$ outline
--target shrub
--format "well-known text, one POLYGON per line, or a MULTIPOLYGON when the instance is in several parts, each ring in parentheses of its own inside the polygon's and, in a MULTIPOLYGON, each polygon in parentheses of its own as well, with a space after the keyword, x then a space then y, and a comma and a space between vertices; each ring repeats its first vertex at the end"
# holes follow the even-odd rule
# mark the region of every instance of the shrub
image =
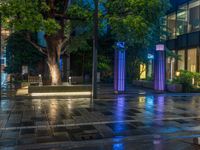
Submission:
POLYGON ((194 82, 195 86, 199 87, 200 83, 200 73, 193 73, 194 78, 194 82))
POLYGON ((188 92, 192 91, 193 87, 192 81, 194 77, 194 73, 184 70, 181 70, 180 72, 180 76, 176 77, 173 81, 175 83, 182 84, 183 88, 183 92, 188 92))

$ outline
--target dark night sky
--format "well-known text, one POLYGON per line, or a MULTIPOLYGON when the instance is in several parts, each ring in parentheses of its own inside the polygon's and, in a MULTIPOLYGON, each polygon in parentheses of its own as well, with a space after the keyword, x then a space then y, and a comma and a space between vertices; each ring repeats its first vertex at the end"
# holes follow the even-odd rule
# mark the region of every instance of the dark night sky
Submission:
POLYGON ((177 7, 176 6, 180 5, 189 1, 192 1, 190 0, 170 0, 172 7, 168 12, 169 13, 174 11, 174 9, 175 11, 177 7))
POLYGON ((189 0, 170 0, 173 6, 176 5, 178 5, 184 3, 188 1, 191 1, 189 0))

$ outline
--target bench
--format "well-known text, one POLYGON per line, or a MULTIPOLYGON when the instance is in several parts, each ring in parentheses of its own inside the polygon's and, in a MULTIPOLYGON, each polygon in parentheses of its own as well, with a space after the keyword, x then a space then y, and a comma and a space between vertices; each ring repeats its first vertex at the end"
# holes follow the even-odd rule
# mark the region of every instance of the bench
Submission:
POLYGON ((74 84, 82 84, 83 82, 83 76, 71 76, 71 83, 74 84))
POLYGON ((37 76, 28 76, 28 84, 31 85, 42 85, 42 79, 41 75, 37 76))

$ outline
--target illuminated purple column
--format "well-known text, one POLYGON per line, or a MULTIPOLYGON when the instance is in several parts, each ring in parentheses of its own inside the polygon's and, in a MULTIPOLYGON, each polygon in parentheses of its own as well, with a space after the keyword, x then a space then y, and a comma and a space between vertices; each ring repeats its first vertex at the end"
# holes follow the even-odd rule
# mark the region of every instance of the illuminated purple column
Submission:
POLYGON ((159 44, 157 45, 156 46, 155 56, 154 69, 155 69, 154 74, 154 90, 158 91, 159 92, 163 92, 165 89, 165 46, 163 44, 159 44))
POLYGON ((114 92, 117 93, 124 92, 125 90, 125 62, 126 64, 125 59, 126 55, 125 50, 124 42, 118 42, 117 45, 117 49, 115 51, 114 73, 114 92))

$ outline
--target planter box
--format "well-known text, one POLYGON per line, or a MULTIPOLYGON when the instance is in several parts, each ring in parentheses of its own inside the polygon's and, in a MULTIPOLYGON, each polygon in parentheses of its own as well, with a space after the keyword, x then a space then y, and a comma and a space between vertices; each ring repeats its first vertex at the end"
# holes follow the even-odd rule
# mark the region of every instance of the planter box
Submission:
POLYGON ((21 87, 25 87, 29 86, 29 83, 27 82, 22 82, 21 85, 21 87))
POLYGON ((133 85, 138 86, 142 86, 142 82, 139 80, 133 80, 133 85))
POLYGON ((28 91, 29 95, 34 96, 70 96, 87 95, 91 95, 92 87, 89 85, 74 85, 72 86, 30 86, 28 87, 28 91))
MULTIPOLYGON (((152 89, 154 89, 154 82, 152 81, 138 80, 134 80, 133 83, 134 86, 142 87, 152 89)), ((170 92, 175 92, 179 93, 183 92, 183 88, 181 84, 166 84, 166 90, 170 92)))
POLYGON ((183 92, 183 88, 181 84, 167 84, 167 91, 172 92, 179 92, 179 93, 183 92))
POLYGON ((144 88, 148 88, 153 89, 154 87, 154 85, 152 81, 142 81, 142 85, 144 88))
POLYGON ((92 89, 93 88, 89 85, 75 85, 71 86, 29 86, 28 88, 28 92, 31 93, 44 93, 59 92, 78 92, 91 91, 92 89))
POLYGON ((140 87, 149 88, 153 89, 153 82, 152 81, 138 80, 134 80, 133 83, 133 85, 140 87))

